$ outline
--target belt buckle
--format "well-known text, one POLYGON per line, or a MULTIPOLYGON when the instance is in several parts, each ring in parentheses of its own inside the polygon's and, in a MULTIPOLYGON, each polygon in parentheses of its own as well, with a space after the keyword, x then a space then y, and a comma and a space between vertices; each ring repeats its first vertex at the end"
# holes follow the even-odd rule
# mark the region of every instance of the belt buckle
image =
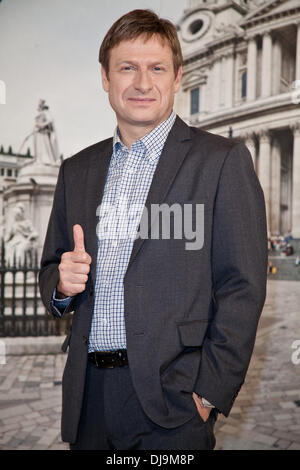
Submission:
POLYGON ((95 363, 98 368, 113 368, 115 367, 114 365, 108 366, 110 365, 100 364, 98 363, 97 358, 97 351, 94 351, 94 355, 95 363))

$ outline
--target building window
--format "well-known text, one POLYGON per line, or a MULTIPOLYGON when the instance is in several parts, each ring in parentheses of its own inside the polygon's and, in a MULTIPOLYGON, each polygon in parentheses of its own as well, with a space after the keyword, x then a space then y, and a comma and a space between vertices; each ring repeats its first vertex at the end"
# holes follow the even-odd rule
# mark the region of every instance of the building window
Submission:
POLYGON ((4 176, 4 168, 1 168, 1 176, 4 176))
POLYGON ((247 51, 243 51, 238 54, 237 59, 237 73, 236 77, 237 79, 236 100, 239 102, 245 101, 246 97, 247 89, 247 51))
POLYGON ((244 71, 241 76, 241 98, 245 98, 246 97, 247 89, 247 73, 248 72, 244 71))
POLYGON ((190 104, 191 102, 190 109, 190 114, 197 114, 199 111, 199 88, 198 88, 191 90, 190 96, 191 98, 190 104))
POLYGON ((197 34, 201 29, 203 25, 203 21, 201 19, 197 19, 191 23, 189 27, 189 32, 193 35, 197 34))
POLYGON ((12 169, 8 169, 7 172, 7 176, 10 177, 12 176, 12 169))

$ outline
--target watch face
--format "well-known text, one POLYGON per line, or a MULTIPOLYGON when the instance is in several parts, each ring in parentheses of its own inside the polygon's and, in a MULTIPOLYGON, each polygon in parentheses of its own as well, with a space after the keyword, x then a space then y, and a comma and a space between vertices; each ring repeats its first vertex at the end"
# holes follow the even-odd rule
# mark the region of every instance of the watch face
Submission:
POLYGON ((206 33, 209 28, 211 24, 211 18, 208 14, 201 11, 198 11, 193 13, 186 18, 184 20, 181 26, 181 31, 182 39, 187 42, 191 42, 196 40, 206 33))

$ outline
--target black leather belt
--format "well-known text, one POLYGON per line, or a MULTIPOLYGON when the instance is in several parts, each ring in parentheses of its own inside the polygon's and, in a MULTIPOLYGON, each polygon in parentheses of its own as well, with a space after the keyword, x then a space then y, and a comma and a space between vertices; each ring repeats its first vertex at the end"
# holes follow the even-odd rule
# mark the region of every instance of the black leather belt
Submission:
POLYGON ((121 350, 109 351, 94 351, 88 354, 88 361, 100 368, 109 368, 120 367, 128 365, 127 353, 126 349, 119 349, 121 350))

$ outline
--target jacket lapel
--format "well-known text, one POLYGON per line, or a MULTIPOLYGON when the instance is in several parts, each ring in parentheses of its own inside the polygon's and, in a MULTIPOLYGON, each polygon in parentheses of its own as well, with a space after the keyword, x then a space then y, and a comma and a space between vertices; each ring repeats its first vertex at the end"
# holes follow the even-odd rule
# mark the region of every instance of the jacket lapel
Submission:
POLYGON ((95 280, 98 244, 98 240, 96 232, 98 217, 96 214, 98 206, 101 204, 107 174, 112 153, 112 145, 113 139, 111 138, 103 142, 98 146, 96 148, 90 164, 88 170, 86 184, 86 225, 87 229, 86 234, 86 244, 89 248, 89 253, 92 259, 91 272, 92 279, 95 280))
MULTIPOLYGON (((154 174, 145 205, 149 215, 150 213, 152 204, 162 204, 165 199, 178 172, 191 146, 190 128, 177 116, 174 124, 168 136, 154 174)), ((89 248, 89 253, 92 258, 91 275, 95 281, 96 276, 96 268, 98 244, 98 240, 96 234, 96 228, 98 221, 98 217, 96 213, 98 207, 101 203, 107 174, 112 153, 112 137, 97 146, 90 165, 89 165, 86 185, 87 185, 86 226, 87 226, 86 237, 86 244, 89 248)), ((130 259, 128 264, 127 271, 135 258, 145 240, 141 238, 137 238, 134 243, 130 259)), ((151 228, 155 221, 154 218, 149 225, 148 230, 148 237, 151 232, 151 228)))
MULTIPOLYGON (((178 172, 189 150, 191 145, 190 128, 177 116, 174 124, 168 136, 154 174, 145 205, 149 215, 150 213, 152 204, 162 204, 165 199, 178 172)), ((145 239, 137 238, 134 243, 133 248, 127 269, 127 272, 134 259, 144 243, 145 239)), ((151 228, 155 221, 155 217, 149 224, 148 231, 148 238, 151 232, 151 228)))

